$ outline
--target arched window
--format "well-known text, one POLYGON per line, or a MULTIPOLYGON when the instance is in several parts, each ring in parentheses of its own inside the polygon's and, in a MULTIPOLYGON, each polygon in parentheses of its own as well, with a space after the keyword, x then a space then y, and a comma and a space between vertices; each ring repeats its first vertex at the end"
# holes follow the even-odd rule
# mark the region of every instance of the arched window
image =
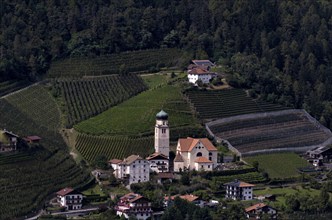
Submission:
POLYGON ((209 152, 209 156, 212 156, 212 152, 209 152))
POLYGON ((196 155, 196 157, 201 157, 202 155, 201 151, 200 153, 199 151, 196 155))

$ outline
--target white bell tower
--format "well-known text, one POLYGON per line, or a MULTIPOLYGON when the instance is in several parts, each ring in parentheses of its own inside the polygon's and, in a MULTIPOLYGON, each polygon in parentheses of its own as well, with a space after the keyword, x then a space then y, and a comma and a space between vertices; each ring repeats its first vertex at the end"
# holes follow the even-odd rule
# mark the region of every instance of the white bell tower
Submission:
POLYGON ((162 110, 160 112, 156 114, 155 136, 155 152, 157 152, 169 157, 169 129, 168 118, 168 114, 162 110))

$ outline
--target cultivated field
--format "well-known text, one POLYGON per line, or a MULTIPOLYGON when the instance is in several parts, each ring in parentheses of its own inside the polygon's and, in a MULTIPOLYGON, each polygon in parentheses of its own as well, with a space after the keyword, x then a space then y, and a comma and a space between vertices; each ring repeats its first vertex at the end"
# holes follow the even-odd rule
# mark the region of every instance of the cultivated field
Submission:
POLYGON ((18 90, 28 85, 29 85, 29 83, 25 81, 9 80, 8 81, 0 82, 0 97, 7 94, 18 90))
POLYGON ((58 79, 53 82, 53 90, 56 93, 60 93, 65 104, 64 108, 64 112, 67 116, 67 121, 66 126, 69 127, 79 122, 87 119, 109 109, 110 107, 114 106, 147 89, 147 87, 141 78, 135 74, 120 74, 122 75, 117 75, 101 77, 96 77, 80 79, 58 79))
POLYGON ((0 125, 2 129, 5 128, 23 137, 27 135, 37 135, 42 138, 41 143, 44 147, 34 147, 33 149, 18 153, 1 155, 0 160, 0 198, 3 202, 3 206, 0 209, 0 219, 12 219, 16 216, 21 216, 34 209, 40 208, 46 196, 66 186, 77 186, 86 182, 90 179, 89 175, 82 170, 73 160, 69 155, 67 151, 67 147, 61 136, 57 131, 59 122, 59 112, 55 102, 45 89, 39 86, 36 86, 15 94, 4 99, 0 99, 0 125), (46 126, 49 122, 52 126, 46 126))
POLYGON ((145 157, 154 152, 154 141, 153 137, 136 138, 132 138, 117 136, 93 136, 81 134, 78 135, 75 147, 80 153, 84 159, 90 162, 94 162, 96 156, 101 155, 105 155, 109 160, 115 158, 119 159, 123 159, 128 156, 132 154, 137 154, 143 157, 145 157))
POLYGON ((283 178, 296 177, 300 175, 297 168, 301 168, 309 166, 309 163, 298 155, 294 153, 274 153, 272 154, 266 154, 254 156, 246 157, 243 159, 247 162, 251 164, 256 160, 259 164, 259 168, 261 168, 268 173, 270 178, 272 179, 277 178, 283 178))
POLYGON ((125 52, 117 54, 106 56, 96 57, 76 58, 72 58, 64 60, 53 62, 48 73, 48 77, 67 77, 94 76, 106 75, 113 74, 117 74, 123 72, 129 72, 146 71, 153 67, 173 66, 176 65, 177 61, 182 55, 181 50, 175 49, 166 49, 156 49, 136 51, 125 52))
POLYGON ((239 116, 227 118, 215 121, 207 124, 212 133, 216 136, 227 141, 243 155, 268 152, 273 151, 305 151, 304 147, 308 147, 321 144, 331 138, 332 136, 331 132, 324 128, 316 121, 304 111, 298 110, 288 110, 279 112, 239 116))
POLYGON ((205 91, 188 91, 185 93, 191 105, 201 119, 213 119, 222 118, 239 115, 253 113, 274 111, 286 109, 286 108, 279 105, 263 102, 261 101, 257 102, 248 97, 245 91, 241 89, 228 89, 226 90, 219 90, 215 91, 211 90, 205 91))
POLYGON ((136 96, 98 115, 80 123, 74 126, 76 130, 83 133, 99 135, 103 134, 122 135, 141 135, 147 133, 153 135, 153 133, 155 122, 155 115, 162 109, 169 114, 169 122, 171 128, 175 128, 189 125, 194 126, 198 124, 197 120, 193 116, 189 106, 182 96, 181 89, 178 85, 163 85, 163 86, 143 92, 136 96))

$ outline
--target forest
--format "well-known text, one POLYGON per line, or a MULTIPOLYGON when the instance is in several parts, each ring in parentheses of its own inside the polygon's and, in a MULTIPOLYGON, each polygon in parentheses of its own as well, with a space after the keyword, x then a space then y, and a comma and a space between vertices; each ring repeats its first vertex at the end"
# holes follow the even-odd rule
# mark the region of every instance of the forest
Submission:
POLYGON ((297 108, 304 108, 326 126, 332 128, 332 90, 328 87, 332 82, 331 72, 332 26, 332 2, 327 0, 302 0, 301 4, 292 0, 231 0, 208 0, 204 1, 196 0, 94 0, 2 0, 0 4, 0 82, 8 80, 21 80, 38 81, 45 75, 52 61, 73 57, 94 57, 128 51, 158 48, 178 48, 188 52, 194 58, 208 58, 227 67, 231 74, 228 80, 231 85, 248 89, 250 94, 255 97, 297 108))

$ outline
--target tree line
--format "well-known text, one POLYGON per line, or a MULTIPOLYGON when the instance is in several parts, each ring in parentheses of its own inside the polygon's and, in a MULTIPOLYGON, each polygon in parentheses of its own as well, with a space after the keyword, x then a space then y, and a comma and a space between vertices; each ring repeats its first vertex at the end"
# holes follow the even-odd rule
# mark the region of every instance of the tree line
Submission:
POLYGON ((332 1, 303 0, 300 5, 290 0, 219 1, 215 0, 202 1, 196 0, 117 0, 113 1, 103 0, 90 1, 86 0, 53 0, 49 1, 25 0, 5 0, 0 2, 0 81, 11 79, 21 79, 38 80, 47 70, 53 60, 77 56, 86 56, 90 57, 127 51, 163 47, 186 49, 195 58, 210 58, 230 67, 235 74, 228 80, 234 85, 251 89, 251 93, 264 99, 298 108, 305 108, 325 125, 331 127, 332 105, 332 92, 328 86, 332 81, 330 74, 331 70, 332 24, 332 1))

